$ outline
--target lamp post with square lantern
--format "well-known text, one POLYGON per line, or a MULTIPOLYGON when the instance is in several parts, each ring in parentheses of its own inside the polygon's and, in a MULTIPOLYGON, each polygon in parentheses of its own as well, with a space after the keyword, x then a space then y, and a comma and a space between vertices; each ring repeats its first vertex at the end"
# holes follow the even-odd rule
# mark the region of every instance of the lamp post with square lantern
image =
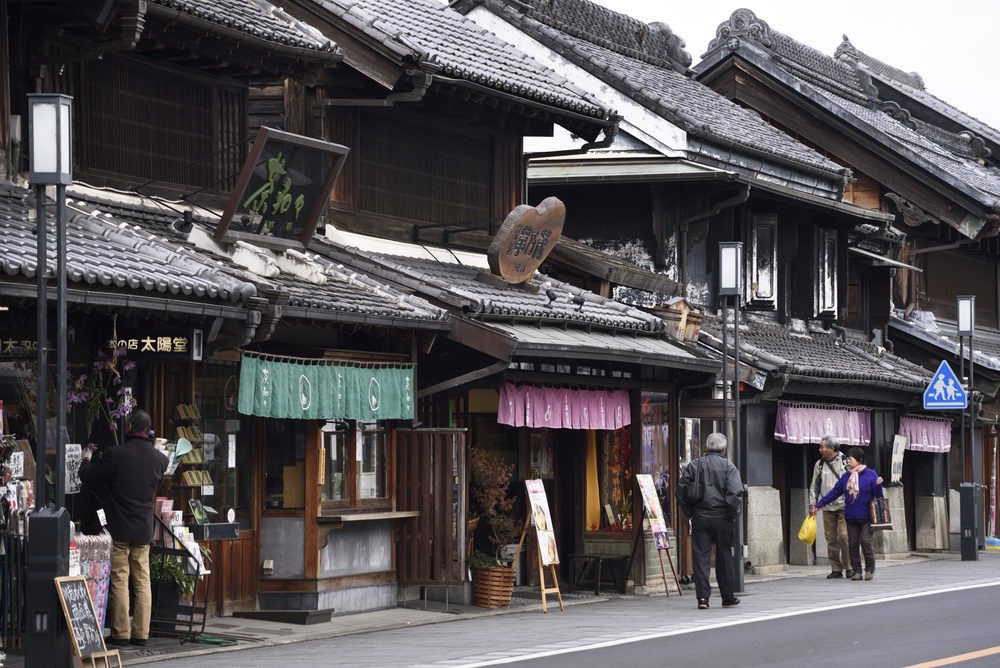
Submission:
MULTIPOLYGON (((723 430, 729 427, 729 399, 730 389, 728 373, 728 325, 727 321, 728 297, 734 297, 734 337, 732 393, 734 410, 732 454, 745 489, 746 470, 745 453, 741 436, 741 422, 739 369, 740 351, 739 340, 740 308, 743 295, 743 244, 739 242, 719 242, 719 294, 723 301, 722 320, 723 348, 722 364, 723 380, 723 430)), ((744 541, 744 525, 746 512, 736 521, 736 534, 734 538, 734 582, 736 591, 742 592, 744 587, 744 562, 745 558, 744 541)), ((747 506, 744 493, 744 512, 747 506)))
POLYGON ((70 516, 65 507, 66 391, 67 316, 66 311, 66 271, 65 186, 72 183, 72 98, 64 95, 33 94, 28 96, 30 133, 30 183, 35 186, 37 238, 37 402, 34 428, 36 443, 36 480, 34 512, 29 516, 26 596, 25 665, 64 667, 71 664, 68 636, 62 615, 54 578, 67 575, 69 571, 70 516), (56 191, 55 221, 56 243, 57 386, 55 411, 56 419, 55 435, 51 434, 48 427, 48 291, 46 186, 54 186, 56 191), (53 435, 55 440, 54 504, 47 504, 46 469, 48 442, 53 435))
POLYGON ((961 550, 962 560, 978 560, 979 536, 979 520, 978 487, 975 483, 972 473, 974 452, 976 411, 973 391, 974 383, 974 356, 973 339, 975 331, 975 295, 962 295, 957 297, 957 332, 960 343, 960 379, 964 384, 965 376, 964 369, 965 361, 964 340, 967 336, 969 343, 969 381, 968 385, 969 435, 966 434, 965 424, 966 410, 962 409, 960 430, 962 447, 962 483, 960 487, 960 512, 961 550))

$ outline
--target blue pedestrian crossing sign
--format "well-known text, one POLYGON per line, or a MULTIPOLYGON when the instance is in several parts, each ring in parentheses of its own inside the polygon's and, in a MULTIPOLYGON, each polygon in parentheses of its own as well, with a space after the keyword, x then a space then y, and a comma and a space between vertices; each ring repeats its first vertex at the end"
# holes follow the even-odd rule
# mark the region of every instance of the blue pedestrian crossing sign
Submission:
POLYGON ((932 378, 923 395, 923 406, 925 410, 965 409, 967 405, 967 394, 961 383, 946 361, 943 360, 932 378))

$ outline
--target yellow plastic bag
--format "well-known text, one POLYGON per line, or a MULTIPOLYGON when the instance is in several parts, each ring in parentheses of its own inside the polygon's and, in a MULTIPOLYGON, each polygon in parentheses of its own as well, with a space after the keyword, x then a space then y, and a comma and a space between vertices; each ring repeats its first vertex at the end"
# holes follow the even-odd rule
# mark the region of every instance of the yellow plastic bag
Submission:
POLYGON ((807 515, 802 524, 798 533, 798 538, 810 546, 814 544, 816 536, 816 520, 814 515, 807 515))

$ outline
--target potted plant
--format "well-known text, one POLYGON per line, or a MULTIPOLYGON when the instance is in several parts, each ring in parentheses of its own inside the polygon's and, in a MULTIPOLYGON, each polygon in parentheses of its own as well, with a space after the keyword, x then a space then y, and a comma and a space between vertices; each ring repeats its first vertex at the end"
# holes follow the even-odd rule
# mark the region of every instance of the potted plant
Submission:
POLYGON ((500 561, 499 554, 503 546, 518 541, 523 526, 513 514, 515 499, 509 495, 514 468, 513 464, 506 464, 499 455, 473 446, 469 452, 469 469, 471 476, 470 494, 480 521, 486 525, 493 550, 491 555, 477 550, 474 554, 471 563, 473 586, 473 603, 479 607, 502 608, 509 607, 514 584, 515 568, 500 561))
MULTIPOLYGON (((174 630, 175 624, 162 621, 183 614, 185 609, 180 601, 191 599, 195 594, 198 576, 190 573, 187 564, 189 557, 153 552, 150 556, 150 583, 152 595, 152 605, 154 612, 154 619, 151 627, 153 631, 170 633, 174 630)), ((209 548, 199 545, 203 561, 211 555, 209 548)))

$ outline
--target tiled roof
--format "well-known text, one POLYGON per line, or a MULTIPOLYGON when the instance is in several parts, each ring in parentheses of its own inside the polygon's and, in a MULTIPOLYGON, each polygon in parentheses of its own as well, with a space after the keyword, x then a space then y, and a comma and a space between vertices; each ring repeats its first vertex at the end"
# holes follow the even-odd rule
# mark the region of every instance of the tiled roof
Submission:
POLYGON ((371 318, 370 324, 384 326, 416 327, 424 323, 430 324, 436 329, 446 329, 449 317, 446 310, 432 305, 420 297, 407 294, 369 276, 328 259, 319 254, 308 253, 310 260, 320 266, 326 282, 315 284, 284 272, 270 279, 287 293, 288 302, 282 307, 286 311, 297 308, 299 317, 344 318, 350 314, 352 323, 359 318, 371 318))
MULTIPOLYGON (((824 93, 835 104, 874 131, 870 136, 881 139, 882 143, 895 143, 897 150, 924 164, 925 168, 936 171, 939 177, 962 190, 975 189, 980 201, 991 207, 1000 207, 1000 171, 982 165, 966 150, 948 150, 947 143, 941 140, 935 141, 917 129, 912 128, 888 115, 824 93)), ((933 136, 944 131, 936 130, 927 133, 933 136)))
POLYGON ((557 324, 564 327, 587 328, 655 334, 665 331, 664 322, 659 318, 640 310, 540 274, 531 279, 529 289, 508 286, 499 280, 480 280, 485 270, 482 262, 471 263, 463 261, 458 255, 445 252, 432 255, 429 250, 421 256, 411 255, 407 256, 345 246, 327 241, 322 241, 329 249, 330 257, 352 265, 358 270, 396 283, 418 292, 434 302, 448 304, 470 318, 490 322, 557 324))
POLYGON ((733 103, 713 90, 672 67, 663 57, 651 57, 667 48, 663 34, 630 17, 598 6, 588 0, 530 1, 484 0, 481 4, 558 54, 651 111, 684 129, 695 140, 688 143, 692 157, 700 155, 721 166, 801 188, 803 178, 807 179, 806 189, 822 196, 838 192, 844 168, 765 122, 760 116, 733 103), (813 174, 792 173, 789 163, 827 174, 822 178, 813 174), (656 34, 659 41, 644 42, 646 49, 638 48, 639 34, 656 34))
MULTIPOLYGON (((154 200, 79 190, 75 191, 101 210, 139 226, 148 234, 167 240, 188 252, 216 265, 224 275, 233 276, 259 287, 262 292, 278 293, 284 313, 298 317, 331 320, 342 319, 353 323, 364 322, 377 326, 417 327, 428 324, 438 329, 446 328, 447 312, 418 297, 400 292, 355 270, 345 269, 329 259, 313 253, 302 253, 300 265, 304 268, 301 275, 279 269, 275 275, 265 276, 253 273, 221 252, 211 252, 203 247, 212 244, 195 241, 211 237, 217 219, 198 215, 193 222, 199 232, 180 232, 173 222, 182 219, 182 213, 154 200)), ((269 263, 288 260, 279 253, 260 250, 269 263)))
MULTIPOLYGON (((861 384, 907 391, 924 390, 931 376, 931 372, 868 342, 860 332, 824 330, 801 327, 794 331, 783 325, 748 315, 747 324, 740 328, 740 346, 742 362, 769 372, 778 371, 820 382, 835 384, 861 384)), ((721 353, 721 323, 719 318, 707 315, 702 322, 700 342, 721 353)), ((733 339, 733 332, 729 333, 730 346, 733 339)))
MULTIPOLYGON (((956 323, 952 321, 937 320, 931 312, 916 311, 907 318, 899 312, 892 314, 889 324, 893 330, 924 342, 941 351, 938 359, 957 358, 962 349, 959 340, 956 323)), ((972 351, 977 364, 993 371, 1000 371, 1000 331, 982 329, 977 331, 972 351)), ((964 352, 967 360, 969 356, 969 346, 965 345, 964 352)))
POLYGON ((318 0, 318 4, 403 58, 409 58, 421 68, 438 76, 450 77, 594 118, 608 118, 610 111, 573 83, 495 36, 438 0, 318 0))
POLYGON ((739 9, 717 27, 715 38, 708 45, 709 51, 723 46, 734 49, 748 46, 767 54, 775 64, 819 88, 862 104, 875 97, 876 91, 868 75, 842 61, 838 60, 771 28, 769 24, 759 18, 751 10, 739 9))
MULTIPOLYGON (((716 37, 709 45, 711 51, 696 69, 703 70, 706 64, 724 58, 726 50, 737 51, 750 60, 789 77, 788 84, 842 118, 849 119, 873 141, 882 144, 936 176, 953 188, 969 196, 987 208, 997 207, 1000 194, 1000 173, 983 166, 970 157, 973 149, 968 138, 911 119, 907 111, 892 103, 884 103, 878 99, 878 89, 868 68, 860 65, 842 47, 839 58, 828 56, 773 29, 749 10, 740 9, 718 27, 716 37)), ((878 68, 880 76, 899 85, 917 84, 919 78, 885 66, 878 68)))
MULTIPOLYGON (((173 299, 207 301, 225 305, 243 305, 257 294, 255 286, 225 273, 213 263, 171 246, 155 236, 107 216, 95 215, 92 209, 68 199, 66 211, 66 257, 69 287, 108 292, 136 293, 173 299)), ((0 237, 0 267, 7 278, 35 279, 37 271, 37 249, 34 220, 29 220, 29 211, 34 211, 35 199, 33 192, 4 183, 0 187, 0 226, 5 230, 0 237)), ((47 275, 55 277, 55 235, 49 234, 47 275)), ((48 227, 55 229, 54 215, 50 206, 48 227)))
POLYGON ((320 52, 336 52, 338 47, 315 29, 291 17, 281 9, 263 0, 200 0, 196 2, 191 0, 148 0, 148 4, 156 5, 241 33, 275 44, 320 52))
POLYGON ((473 4, 488 4, 509 14, 523 12, 524 16, 543 25, 549 26, 567 35, 616 52, 632 59, 649 63, 658 67, 673 68, 683 71, 692 63, 691 55, 685 49, 686 44, 668 25, 658 22, 646 24, 632 17, 587 0, 491 0, 473 4))

